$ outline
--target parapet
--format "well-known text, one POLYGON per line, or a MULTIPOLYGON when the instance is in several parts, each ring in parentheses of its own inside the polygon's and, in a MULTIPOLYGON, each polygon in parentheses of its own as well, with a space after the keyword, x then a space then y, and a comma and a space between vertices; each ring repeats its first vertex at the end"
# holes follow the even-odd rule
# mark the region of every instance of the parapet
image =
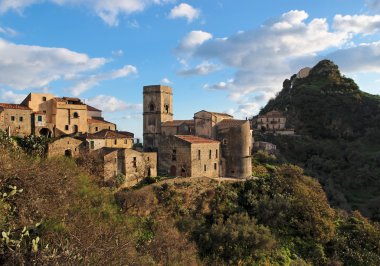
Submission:
POLYGON ((159 93, 164 92, 170 94, 172 94, 172 88, 168 86, 162 85, 148 85, 143 87, 143 92, 146 93, 150 93, 155 92, 159 93))

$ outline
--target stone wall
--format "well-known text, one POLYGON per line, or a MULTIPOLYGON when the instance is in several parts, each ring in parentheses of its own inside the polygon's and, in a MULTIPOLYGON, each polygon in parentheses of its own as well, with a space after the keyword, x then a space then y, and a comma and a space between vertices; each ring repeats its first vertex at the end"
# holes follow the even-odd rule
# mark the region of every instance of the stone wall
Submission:
POLYGON ((31 118, 32 110, 8 109, 3 109, 0 113, 0 129, 8 132, 8 129, 10 129, 10 136, 18 136, 22 137, 32 135, 32 123, 31 118))
POLYGON ((48 157, 63 156, 73 157, 77 157, 79 156, 81 151, 82 151, 83 145, 81 140, 75 139, 71 137, 63 137, 53 142, 48 144, 48 157))

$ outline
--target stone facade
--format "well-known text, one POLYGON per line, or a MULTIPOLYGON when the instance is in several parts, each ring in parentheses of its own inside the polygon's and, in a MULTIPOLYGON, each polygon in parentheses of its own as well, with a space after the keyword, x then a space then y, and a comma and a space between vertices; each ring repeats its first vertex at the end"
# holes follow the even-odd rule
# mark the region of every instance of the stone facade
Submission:
POLYGON ((260 151, 258 150, 266 151, 271 154, 275 153, 276 151, 276 145, 273 144, 268 142, 259 141, 254 143, 253 150, 255 152, 260 151))
POLYGON ((84 140, 85 140, 87 149, 89 151, 94 151, 103 148, 111 148, 128 149, 132 149, 134 144, 134 134, 129 132, 119 132, 105 129, 93 134, 88 133, 79 137, 84 140))
POLYGON ((143 91, 144 102, 143 105, 143 125, 144 151, 156 151, 158 148, 159 139, 161 135, 161 124, 164 122, 171 121, 173 120, 172 97, 172 90, 169 86, 154 85, 152 86, 144 86, 143 91))
POLYGON ((190 135, 194 134, 195 131, 194 120, 172 120, 174 121, 170 121, 162 123, 161 127, 162 135, 166 136, 175 135, 190 135))
POLYGON ((0 103, 0 129, 7 132, 12 136, 18 136, 22 137, 26 136, 31 135, 32 131, 32 123, 31 119, 32 111, 30 108, 20 105, 16 104, 4 104, 0 103))
POLYGON ((230 119, 234 118, 230 115, 221 113, 211 112, 203 110, 194 114, 195 131, 195 135, 207 138, 211 138, 215 139, 216 137, 216 130, 215 125, 225 119, 230 119))
POLYGON ((219 177, 220 169, 220 142, 213 140, 190 135, 175 135, 171 136, 163 137, 160 142, 158 156, 159 154, 159 172, 164 175, 188 177, 194 176, 203 177, 219 177))
POLYGON ((286 128, 286 117, 281 112, 277 111, 271 111, 267 113, 262 115, 259 115, 256 122, 257 124, 257 129, 273 131, 278 131, 285 130, 286 128))
POLYGON ((47 154, 49 158, 52 157, 60 156, 75 157, 79 157, 80 153, 83 151, 84 147, 83 142, 80 140, 70 137, 67 136, 56 140, 53 142, 48 144, 48 152, 47 154))
POLYGON ((104 120, 105 119, 97 118, 92 118, 87 120, 88 125, 88 129, 87 132, 90 133, 95 133, 103 130, 107 130, 116 131, 116 126, 115 124, 104 120))

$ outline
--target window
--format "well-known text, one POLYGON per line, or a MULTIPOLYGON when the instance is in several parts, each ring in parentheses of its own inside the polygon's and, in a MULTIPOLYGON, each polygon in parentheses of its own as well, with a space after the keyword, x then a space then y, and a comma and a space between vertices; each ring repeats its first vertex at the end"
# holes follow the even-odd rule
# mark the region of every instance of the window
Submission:
POLYGON ((65 125, 65 129, 66 131, 69 130, 69 126, 67 125, 65 125))
POLYGON ((147 161, 149 162, 150 161, 150 157, 147 157, 147 161))
POLYGON ((218 150, 216 148, 216 154, 215 152, 216 157, 214 158, 218 158, 218 150))
POLYGON ((176 149, 173 149, 172 152, 172 161, 176 161, 176 149))
POLYGON ((128 139, 125 139, 124 142, 126 144, 128 144, 128 139))
POLYGON ((90 149, 94 149, 94 141, 90 141, 90 149))
POLYGON ((97 132, 98 131, 98 127, 95 127, 95 131, 97 132))
POLYGON ((42 122, 42 116, 39 115, 37 118, 38 123, 39 122, 42 122))
POLYGON ((136 168, 137 166, 137 158, 135 157, 133 157, 133 167, 136 168))
POLYGON ((202 159, 201 158, 201 152, 202 151, 198 150, 198 160, 202 159))
POLYGON ((209 159, 213 158, 212 157, 212 150, 209 150, 209 159))
POLYGON ((207 169, 207 166, 205 164, 204 166, 204 170, 206 173, 207 169))
POLYGON ((11 116, 11 121, 15 121, 15 116, 11 116))
POLYGON ((111 126, 110 125, 108 129, 111 130, 111 126))
POLYGON ((223 139, 223 145, 227 145, 228 144, 228 140, 227 139, 223 139))
POLYGON ((74 112, 73 115, 74 118, 79 118, 79 116, 77 112, 74 112))
POLYGON ((23 122, 23 117, 21 115, 19 118, 19 122, 23 122))
POLYGON ((46 97, 42 97, 42 101, 44 102, 48 99, 46 97))
POLYGON ((164 105, 165 113, 169 113, 169 105, 164 105))
POLYGON ((155 107, 153 103, 152 102, 149 106, 149 110, 152 111, 154 111, 155 107))
POLYGON ((114 142, 115 145, 117 145, 117 139, 115 139, 114 142))
POLYGON ((214 163, 214 170, 217 170, 217 163, 214 163))

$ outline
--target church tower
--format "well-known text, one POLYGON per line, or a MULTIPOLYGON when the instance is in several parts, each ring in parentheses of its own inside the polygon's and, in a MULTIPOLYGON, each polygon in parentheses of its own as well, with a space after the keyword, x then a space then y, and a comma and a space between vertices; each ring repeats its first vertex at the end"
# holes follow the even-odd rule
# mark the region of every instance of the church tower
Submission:
POLYGON ((168 121, 173 121, 172 98, 172 88, 167 86, 157 85, 152 85, 150 86, 144 86, 143 91, 143 139, 144 151, 157 151, 159 140, 161 133, 161 123, 168 121))

